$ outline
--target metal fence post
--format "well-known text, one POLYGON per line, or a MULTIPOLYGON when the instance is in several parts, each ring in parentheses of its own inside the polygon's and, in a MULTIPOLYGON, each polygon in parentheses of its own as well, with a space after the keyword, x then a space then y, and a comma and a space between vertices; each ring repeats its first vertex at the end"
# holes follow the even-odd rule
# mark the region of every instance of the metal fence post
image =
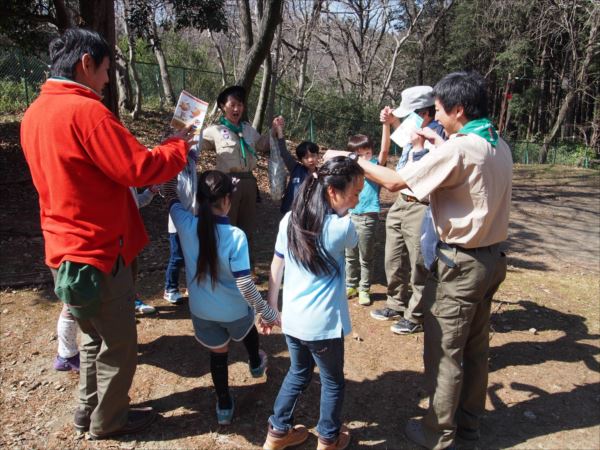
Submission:
POLYGON ((313 116, 312 109, 311 111, 309 117, 309 127, 310 137, 310 141, 313 142, 315 141, 314 136, 313 116))
POLYGON ((30 101, 29 97, 29 93, 26 70, 23 55, 21 51, 17 50, 18 55, 18 59, 20 63, 21 67, 22 76, 21 77, 24 87, 26 100, 26 104, 29 105, 30 101))

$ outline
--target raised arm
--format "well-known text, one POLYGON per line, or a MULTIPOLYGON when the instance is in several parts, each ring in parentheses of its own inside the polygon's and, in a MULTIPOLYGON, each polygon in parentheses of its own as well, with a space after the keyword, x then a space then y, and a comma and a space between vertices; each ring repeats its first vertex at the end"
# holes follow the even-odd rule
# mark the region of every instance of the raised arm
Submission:
POLYGON ((106 116, 94 129, 87 138, 86 145, 86 153, 103 172, 107 176, 116 182, 128 187, 132 186, 137 187, 161 183, 175 176, 184 167, 189 144, 193 136, 190 126, 186 128, 167 139, 150 151, 144 146, 111 114, 106 116))
MULTIPOLYGON (((358 164, 362 167, 365 172, 365 176, 370 180, 380 185, 393 192, 395 192, 408 187, 405 181, 401 178, 397 172, 386 167, 374 164, 361 158, 357 159, 358 164)), ((328 150, 324 156, 324 160, 326 160, 336 156, 348 156, 350 152, 337 150, 328 150)))
POLYGON ((378 162, 380 166, 386 166, 389 154, 390 144, 390 125, 386 123, 382 123, 382 130, 381 145, 379 154, 378 158, 378 162))

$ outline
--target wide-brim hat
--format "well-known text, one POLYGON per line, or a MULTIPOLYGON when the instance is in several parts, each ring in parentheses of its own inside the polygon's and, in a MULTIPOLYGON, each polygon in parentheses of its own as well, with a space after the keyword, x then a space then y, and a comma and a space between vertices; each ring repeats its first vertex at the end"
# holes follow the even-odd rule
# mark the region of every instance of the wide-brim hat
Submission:
POLYGON ((401 94, 401 102, 399 107, 393 110, 392 114, 399 118, 404 118, 414 111, 434 105, 433 88, 430 86, 416 86, 405 89, 401 94))

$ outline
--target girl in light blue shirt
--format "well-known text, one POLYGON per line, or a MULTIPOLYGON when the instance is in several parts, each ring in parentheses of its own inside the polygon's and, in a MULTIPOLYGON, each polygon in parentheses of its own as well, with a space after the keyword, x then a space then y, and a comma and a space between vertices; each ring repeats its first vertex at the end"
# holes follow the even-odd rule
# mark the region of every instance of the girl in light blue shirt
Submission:
MULTIPOLYGON (((185 262, 190 310, 196 338, 202 345, 210 350, 211 373, 217 396, 216 410, 218 423, 222 425, 231 424, 235 404, 228 387, 228 347, 230 340, 242 341, 248 351, 250 374, 256 378, 263 376, 266 370, 267 356, 259 347, 259 337, 254 322, 255 309, 260 314, 262 321, 271 325, 279 323, 278 310, 270 307, 260 294, 252 280, 247 239, 243 231, 231 225, 227 216, 231 206, 231 194, 235 190, 231 176, 212 169, 201 174, 198 183, 198 216, 194 216, 177 200, 173 200, 169 209, 181 243, 185 262)), ((166 196, 172 195, 176 188, 164 188, 166 196)))
POLYGON ((298 397, 309 384, 315 365, 319 367, 321 384, 320 417, 317 426, 320 447, 344 448, 350 439, 347 428, 342 426, 341 414, 345 385, 343 369, 344 363, 344 336, 351 332, 351 327, 345 288, 345 249, 356 247, 358 238, 354 226, 347 215, 348 210, 356 205, 364 183, 363 171, 352 157, 337 157, 328 161, 304 181, 292 205, 291 211, 285 215, 280 224, 271 269, 269 292, 269 304, 276 309, 280 285, 285 275, 281 325, 290 353, 290 367, 281 387, 274 405, 274 414, 270 417, 265 449, 276 449, 299 444, 308 437, 307 427, 293 424, 293 413, 298 397))

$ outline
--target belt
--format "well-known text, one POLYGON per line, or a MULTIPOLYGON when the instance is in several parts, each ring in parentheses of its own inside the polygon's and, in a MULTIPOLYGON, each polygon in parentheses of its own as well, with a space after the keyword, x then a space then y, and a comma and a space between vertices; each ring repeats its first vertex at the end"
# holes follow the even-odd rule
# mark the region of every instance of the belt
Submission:
POLYGON ((423 202, 421 201, 417 198, 413 196, 407 195, 403 193, 401 193, 401 196, 404 201, 414 203, 418 203, 429 206, 429 202, 423 202))
POLYGON ((379 217, 379 213, 375 212, 357 213, 352 212, 351 215, 356 216, 365 216, 377 218, 379 217))
POLYGON ((438 245, 444 245, 448 247, 456 249, 467 253, 485 250, 490 250, 494 247, 498 246, 499 244, 498 243, 487 246, 470 248, 466 248, 461 246, 457 244, 451 244, 440 241, 438 245))

